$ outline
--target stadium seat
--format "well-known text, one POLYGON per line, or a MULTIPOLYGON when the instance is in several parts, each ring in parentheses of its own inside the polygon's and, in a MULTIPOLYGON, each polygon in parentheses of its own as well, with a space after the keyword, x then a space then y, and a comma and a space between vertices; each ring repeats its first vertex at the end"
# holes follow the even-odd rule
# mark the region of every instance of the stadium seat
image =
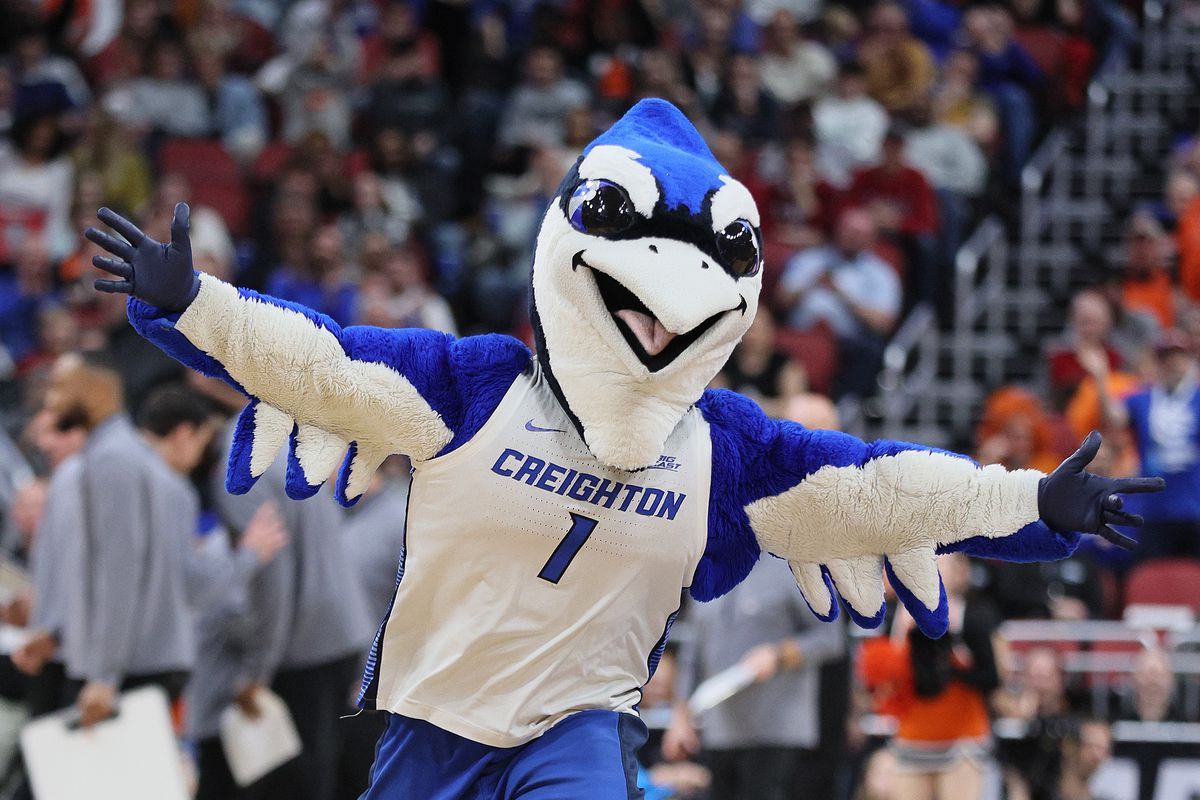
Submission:
POLYGON ((1188 605, 1195 613, 1200 614, 1200 560, 1185 558, 1159 558, 1140 564, 1131 571, 1127 581, 1125 599, 1126 604, 1134 603, 1172 605, 1188 605))
POLYGON ((234 159, 217 141, 204 139, 189 139, 176 138, 165 140, 159 152, 159 162, 161 173, 178 172, 184 174, 194 186, 203 183, 240 183, 242 179, 239 167, 234 159))
POLYGON ((259 154, 250 169, 251 180, 261 183, 269 183, 275 179, 283 169, 293 154, 294 148, 286 142, 279 140, 275 140, 268 143, 259 154))
POLYGON ((776 346, 791 358, 805 367, 811 390, 823 393, 829 393, 838 364, 837 342, 831 332, 825 326, 819 326, 810 331, 801 331, 784 327, 780 327, 776 335, 776 346))
POLYGON ((239 166, 230 154, 216 141, 199 139, 170 139, 165 142, 159 152, 160 170, 164 173, 176 172, 185 176, 191 186, 193 202, 211 207, 221 215, 233 235, 243 235, 247 232, 250 203, 239 166))

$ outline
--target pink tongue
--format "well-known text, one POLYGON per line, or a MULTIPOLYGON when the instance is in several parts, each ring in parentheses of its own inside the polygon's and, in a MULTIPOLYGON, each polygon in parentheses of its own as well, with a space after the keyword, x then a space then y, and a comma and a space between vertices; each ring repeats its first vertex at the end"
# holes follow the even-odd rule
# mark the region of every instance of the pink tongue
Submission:
POLYGON ((616 316, 627 324, 649 356, 658 355, 677 335, 669 331, 655 318, 647 314, 629 309, 616 311, 616 316))

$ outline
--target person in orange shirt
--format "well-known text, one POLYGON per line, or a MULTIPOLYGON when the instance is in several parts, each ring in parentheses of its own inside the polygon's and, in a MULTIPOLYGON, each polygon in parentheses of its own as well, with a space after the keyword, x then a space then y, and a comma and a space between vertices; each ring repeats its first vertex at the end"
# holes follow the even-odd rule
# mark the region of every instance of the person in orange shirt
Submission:
POLYGON ((1176 241, 1179 259, 1179 281, 1184 292, 1192 301, 1200 301, 1200 180, 1192 173, 1180 170, 1173 173, 1168 180, 1166 190, 1166 203, 1177 218, 1176 241))
POLYGON ((1125 245, 1126 255, 1125 265, 1120 275, 1120 303, 1128 311, 1142 312, 1153 316, 1164 330, 1175 327, 1175 290, 1169 267, 1171 243, 1158 220, 1149 212, 1139 211, 1133 214, 1128 226, 1125 245))
POLYGON ((1031 392, 1015 386, 1007 386, 994 391, 986 401, 983 416, 976 432, 976 440, 979 444, 977 459, 983 464, 999 463, 1010 469, 1053 469, 1063 456, 1063 448, 1056 446, 1060 438, 1040 399, 1031 392))
POLYGON ((990 723, 988 697, 1000 684, 995 654, 998 617, 985 603, 968 596, 970 562, 958 553, 941 556, 938 561, 949 607, 950 628, 944 637, 933 641, 917 631, 910 616, 900 607, 893 619, 891 636, 865 641, 859 660, 860 676, 876 700, 876 711, 894 716, 899 726, 890 746, 897 759, 896 800, 978 799, 982 793, 984 768, 990 757, 990 723))
POLYGON ((882 2, 870 12, 869 32, 859 49, 859 56, 866 73, 869 94, 891 113, 907 111, 928 96, 937 72, 934 60, 927 46, 910 33, 907 15, 903 7, 897 3, 882 2))

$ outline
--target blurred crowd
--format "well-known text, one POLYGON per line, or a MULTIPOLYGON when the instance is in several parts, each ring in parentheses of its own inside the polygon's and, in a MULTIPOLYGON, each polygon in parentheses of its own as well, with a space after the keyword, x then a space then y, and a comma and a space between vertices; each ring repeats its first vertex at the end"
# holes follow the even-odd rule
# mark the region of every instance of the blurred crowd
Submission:
MULTIPOLYGON (((152 682, 177 699, 202 798, 354 798, 363 787, 377 728, 372 714, 348 720, 361 659, 392 591, 407 467, 391 462, 360 507, 346 515, 331 502, 288 503, 279 462, 255 493, 235 499, 221 489, 222 456, 241 397, 186 372, 128 328, 121 298, 91 292, 93 245, 79 235, 105 204, 165 241, 176 201, 191 202, 193 256, 204 271, 315 308, 344 324, 430 327, 464 335, 501 330, 529 340, 527 293, 534 238, 549 199, 584 146, 640 97, 666 97, 691 116, 722 163, 755 194, 764 218, 764 301, 756 321, 716 382, 755 397, 772 414, 836 428, 835 400, 870 396, 886 340, 916 303, 948 313, 955 252, 981 213, 1011 214, 1019 173, 1041 132, 1082 106, 1091 75, 1129 57, 1137 11, 1114 0, 846 0, 413 0, 27 0, 8 4, 0 34, 0 500, 6 557, 31 569, 32 589, 9 596, 3 617, 28 637, 0 666, 0 697, 20 715, 73 706, 89 721, 105 717, 118 690, 152 682), (216 734, 221 710, 233 702, 251 714, 268 686, 294 709, 307 756, 250 794, 234 789, 216 734), (157 510, 140 493, 160 482, 175 505, 157 510)), ((1139 569, 1200 557, 1200 408, 1196 360, 1200 321, 1200 138, 1179 144, 1161 203, 1137 209, 1126 223, 1124 246, 1072 302, 1069 328, 1047 348, 1039 386, 1002 388, 989 399, 975 444, 980 462, 1050 470, 1094 427, 1106 432, 1101 471, 1166 476, 1169 489, 1130 508, 1148 519, 1137 558, 1097 544, 1055 565, 944 564, 953 634, 936 644, 914 635, 904 611, 889 607, 881 638, 854 645, 842 627, 814 623, 786 570, 766 561, 728 598, 683 612, 683 635, 647 689, 645 708, 671 709, 645 758, 651 797, 919 799, 980 797, 982 765, 999 760, 1010 798, 1089 799, 1088 780, 1112 750, 1108 723, 1082 712, 1056 651, 1034 651, 1013 662, 995 630, 1002 619, 1119 619, 1139 569), (741 663, 757 684, 698 720, 682 701, 706 678, 741 663), (1023 719, 1031 733, 1011 749, 991 747, 990 719, 1023 719), (879 714, 899 721, 884 737, 863 726, 879 714)), ((1148 647, 1112 701, 1112 717, 1184 719, 1169 653, 1148 647)), ((25 791, 15 757, 0 796, 25 791)))
POLYGON ((67 0, 10 4, 0 42, 0 281, 0 337, 12 374, 24 379, 65 349, 105 343, 116 324, 81 287, 94 249, 78 233, 105 203, 163 239, 174 202, 190 199, 197 261, 207 271, 326 312, 343 324, 427 325, 465 333, 527 330, 526 296, 533 239, 548 199, 582 147, 640 97, 664 97, 684 109, 706 136, 719 160, 752 190, 764 213, 766 305, 785 329, 779 337, 816 389, 840 396, 871 394, 880 350, 905 309, 922 300, 946 309, 953 255, 979 210, 1003 207, 1040 131, 1082 104, 1089 76, 1104 63, 1125 59, 1133 30, 1130 15, 1116 0, 1022 0, 1008 4, 920 0, 832 3, 807 0, 551 0, 544 2, 327 0, 67 0))

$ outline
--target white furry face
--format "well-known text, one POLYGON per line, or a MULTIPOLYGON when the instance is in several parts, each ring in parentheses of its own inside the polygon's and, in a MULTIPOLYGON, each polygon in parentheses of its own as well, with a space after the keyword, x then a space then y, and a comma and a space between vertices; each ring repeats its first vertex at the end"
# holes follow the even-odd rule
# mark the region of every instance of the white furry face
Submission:
POLYGON ((623 469, 641 468, 655 462, 667 437, 721 367, 754 318, 762 282, 757 210, 747 189, 727 176, 720 176, 719 188, 709 193, 702 213, 692 214, 685 208, 666 209, 652 171, 630 150, 615 146, 598 146, 578 165, 579 180, 565 185, 564 195, 548 209, 539 234, 534 263, 533 290, 550 366, 568 405, 583 427, 585 439, 593 453, 604 462, 623 469))

